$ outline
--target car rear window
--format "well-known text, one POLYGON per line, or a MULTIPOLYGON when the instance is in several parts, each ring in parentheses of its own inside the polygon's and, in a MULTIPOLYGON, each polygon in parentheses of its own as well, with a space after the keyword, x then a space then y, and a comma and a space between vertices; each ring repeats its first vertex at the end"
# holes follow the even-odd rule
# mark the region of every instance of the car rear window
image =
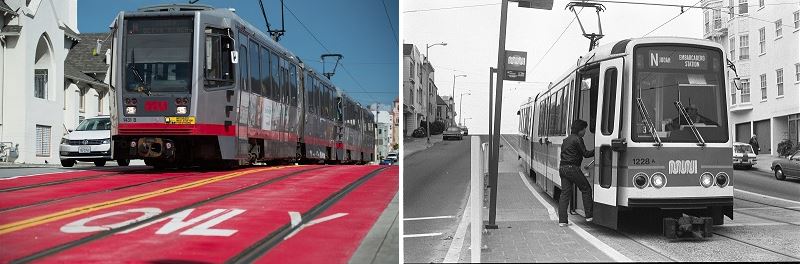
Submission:
POLYGON ((447 129, 447 131, 452 132, 459 132, 460 130, 460 129, 455 127, 451 127, 447 129))
POLYGON ((111 126, 110 118, 93 118, 89 119, 86 119, 81 122, 76 129, 78 131, 85 131, 106 130, 110 130, 111 126))
POLYGON ((735 145, 734 148, 735 152, 738 153, 748 153, 752 152, 752 147, 749 145, 735 145))

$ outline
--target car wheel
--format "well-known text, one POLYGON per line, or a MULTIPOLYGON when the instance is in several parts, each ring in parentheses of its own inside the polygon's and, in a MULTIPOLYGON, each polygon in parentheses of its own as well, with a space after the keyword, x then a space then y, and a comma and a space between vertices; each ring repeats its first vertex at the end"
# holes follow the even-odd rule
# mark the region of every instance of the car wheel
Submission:
POLYGON ((130 159, 120 159, 118 160, 117 161, 118 165, 121 166, 128 166, 130 163, 130 159))
POLYGON ((65 159, 67 160, 61 160, 61 165, 64 167, 73 167, 77 161, 73 160, 65 159))
POLYGON ((94 161, 94 164, 99 167, 105 166, 106 162, 105 160, 100 160, 98 161, 94 161))
POLYGON ((775 173, 775 178, 779 180, 785 180, 785 176, 781 168, 780 167, 776 167, 775 170, 774 175, 775 173))

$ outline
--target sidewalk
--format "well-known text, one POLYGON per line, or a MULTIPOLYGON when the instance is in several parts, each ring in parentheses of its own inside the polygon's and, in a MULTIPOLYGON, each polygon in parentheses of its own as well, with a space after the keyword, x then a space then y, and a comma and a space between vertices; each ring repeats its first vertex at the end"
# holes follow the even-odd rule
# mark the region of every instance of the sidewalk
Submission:
MULTIPOLYGON (((548 208, 542 203, 551 199, 544 194, 535 189, 527 176, 521 177, 519 172, 520 166, 513 148, 501 139, 502 148, 499 167, 497 213, 496 223, 499 229, 489 229, 483 237, 484 243, 489 248, 482 251, 481 262, 608 262, 626 258, 601 242, 598 246, 597 241, 589 242, 584 236, 589 235, 584 230, 576 226, 576 223, 585 224, 583 217, 571 215, 569 220, 572 225, 568 227, 558 227, 556 208, 548 208), (539 192, 540 199, 535 196, 533 192, 539 192), (609 257, 618 254, 615 258, 609 257)), ((484 216, 484 220, 488 220, 488 211, 484 216)))
POLYGON ((768 173, 772 173, 771 166, 772 162, 777 159, 784 159, 777 156, 778 155, 763 154, 759 154, 757 157, 757 164, 753 166, 753 168, 752 169, 768 173))
POLYGON ((372 228, 362 241, 359 247, 350 259, 349 263, 395 263, 399 261, 399 212, 398 194, 395 195, 390 203, 375 223, 372 228))
POLYGON ((408 157, 417 152, 428 148, 439 142, 443 141, 442 133, 438 135, 432 135, 430 138, 430 144, 427 143, 427 138, 422 138, 404 137, 402 142, 403 154, 403 158, 408 157))

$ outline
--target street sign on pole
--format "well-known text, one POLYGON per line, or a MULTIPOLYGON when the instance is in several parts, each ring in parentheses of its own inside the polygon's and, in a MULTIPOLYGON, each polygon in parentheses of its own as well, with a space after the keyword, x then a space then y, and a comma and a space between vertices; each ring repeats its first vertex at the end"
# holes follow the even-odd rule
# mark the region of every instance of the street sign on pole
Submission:
POLYGON ((526 68, 527 54, 526 52, 506 50, 505 53, 505 73, 503 79, 511 81, 526 81, 526 68))

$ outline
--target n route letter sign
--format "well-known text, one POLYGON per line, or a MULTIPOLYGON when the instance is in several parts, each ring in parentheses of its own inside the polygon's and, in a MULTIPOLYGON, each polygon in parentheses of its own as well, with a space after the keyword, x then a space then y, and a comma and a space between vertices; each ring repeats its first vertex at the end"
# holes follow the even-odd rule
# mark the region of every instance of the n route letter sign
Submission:
POLYGON ((503 79, 513 81, 526 81, 526 68, 527 54, 526 52, 505 50, 505 73, 503 79))

